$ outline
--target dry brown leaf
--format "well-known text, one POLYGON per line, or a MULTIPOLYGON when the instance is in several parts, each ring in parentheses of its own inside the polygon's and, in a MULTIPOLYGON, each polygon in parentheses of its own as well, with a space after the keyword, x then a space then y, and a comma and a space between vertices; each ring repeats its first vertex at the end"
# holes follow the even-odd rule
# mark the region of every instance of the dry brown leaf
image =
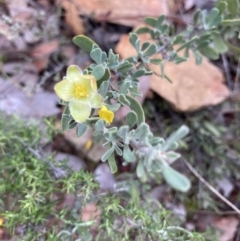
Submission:
MULTIPOLYGON (((148 16, 158 17, 162 14, 167 15, 169 14, 169 0, 150 0, 152 1, 144 0, 134 0, 122 2, 121 0, 116 0, 112 1, 106 0, 93 0, 89 1, 83 0, 72 0, 71 2, 74 4, 79 14, 95 17, 97 20, 101 20, 109 22, 117 23, 129 26, 135 26, 140 23, 142 23, 144 18, 148 16)), ((57 0, 57 3, 62 6, 66 0, 57 0)))
MULTIPOLYGON (((209 62, 207 58, 203 58, 203 61, 201 65, 196 65, 194 56, 191 52, 188 61, 177 65, 170 62, 165 65, 165 74, 174 82, 172 83, 156 75, 152 75, 150 82, 151 89, 171 103, 178 111, 193 111, 205 106, 214 105, 218 104, 225 100, 230 95, 230 91, 228 89, 223 83, 224 80, 222 72, 215 66, 209 62)), ((122 58, 126 58, 130 56, 136 55, 135 50, 129 42, 129 36, 125 34, 121 39, 119 43, 116 47, 116 52, 119 53, 122 58)), ((150 65, 150 68, 156 73, 160 74, 160 67, 157 65, 150 65)), ((145 41, 149 39, 148 35, 140 35, 141 42, 145 41)), ((161 57, 158 53, 154 58, 161 57)))
POLYGON ((35 65, 39 72, 46 68, 46 67, 48 63, 49 56, 58 49, 59 45, 59 41, 56 39, 53 40, 49 42, 41 43, 35 47, 34 47, 32 51, 31 56, 34 60, 33 59, 33 64, 35 65))
POLYGON ((65 10, 66 11, 65 18, 66 23, 72 30, 76 35, 83 34, 84 32, 84 28, 83 23, 79 15, 79 11, 77 9, 75 4, 67 0, 62 0, 61 5, 62 3, 62 6, 65 10))

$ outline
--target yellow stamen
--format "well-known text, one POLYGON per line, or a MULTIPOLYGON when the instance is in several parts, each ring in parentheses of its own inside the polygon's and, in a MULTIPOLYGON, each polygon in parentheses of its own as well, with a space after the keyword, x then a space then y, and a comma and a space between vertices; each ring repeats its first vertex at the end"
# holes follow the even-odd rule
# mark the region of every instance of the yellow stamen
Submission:
POLYGON ((108 110, 106 106, 102 106, 100 110, 98 112, 100 119, 101 119, 105 120, 107 124, 109 124, 113 121, 114 117, 114 113, 112 111, 108 110))
POLYGON ((85 88, 85 87, 79 84, 77 85, 75 85, 74 94, 75 98, 78 99, 82 98, 83 97, 88 97, 88 93, 85 88))

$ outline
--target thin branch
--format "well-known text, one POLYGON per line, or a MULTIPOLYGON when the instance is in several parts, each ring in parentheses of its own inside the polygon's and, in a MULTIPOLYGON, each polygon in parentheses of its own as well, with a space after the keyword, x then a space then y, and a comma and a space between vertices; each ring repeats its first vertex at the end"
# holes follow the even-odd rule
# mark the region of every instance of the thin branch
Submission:
POLYGON ((183 159, 184 162, 192 173, 207 187, 217 196, 224 202, 239 214, 240 214, 240 210, 228 200, 222 195, 209 183, 201 176, 187 160, 183 159))
POLYGON ((231 80, 231 76, 229 68, 229 64, 225 54, 221 54, 221 56, 223 63, 224 70, 225 72, 228 85, 229 88, 233 87, 230 85, 232 85, 231 82, 232 84, 231 80))

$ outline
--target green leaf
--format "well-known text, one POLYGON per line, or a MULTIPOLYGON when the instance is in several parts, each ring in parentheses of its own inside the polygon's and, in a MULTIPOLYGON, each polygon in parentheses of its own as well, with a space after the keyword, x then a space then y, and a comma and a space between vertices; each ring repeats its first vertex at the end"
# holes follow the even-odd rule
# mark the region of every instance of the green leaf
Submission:
POLYGON ((142 44, 141 51, 145 51, 151 44, 148 40, 147 42, 145 42, 142 44))
POLYGON ((123 73, 125 73, 129 71, 133 68, 134 65, 131 63, 125 62, 125 63, 120 66, 119 66, 117 70, 123 73))
POLYGON ((227 0, 227 4, 228 10, 232 16, 236 16, 238 14, 239 10, 239 1, 237 0, 227 0))
POLYGON ((127 99, 126 97, 128 96, 125 97, 125 95, 121 94, 119 96, 119 102, 124 105, 128 105, 129 107, 130 103, 127 99))
POLYGON ((165 153, 165 156, 168 162, 168 163, 172 163, 181 157, 181 155, 180 154, 173 151, 169 151, 165 153))
POLYGON ((144 112, 141 105, 137 100, 132 97, 127 95, 128 96, 125 96, 128 101, 130 104, 129 106, 131 110, 133 110, 137 115, 137 123, 138 127, 142 122, 145 122, 145 117, 144 112))
POLYGON ((92 52, 91 51, 93 47, 93 45, 99 46, 96 43, 89 38, 83 35, 79 35, 75 37, 74 37, 72 41, 73 41, 73 43, 82 49, 88 52, 92 52))
POLYGON ((100 87, 103 81, 106 81, 110 79, 111 75, 110 70, 107 68, 105 68, 105 72, 101 79, 100 78, 97 82, 98 89, 100 87))
POLYGON ((197 40, 197 37, 196 36, 194 37, 190 40, 179 47, 176 51, 177 52, 178 52, 183 49, 190 46, 193 42, 197 40))
POLYGON ((63 105, 67 105, 69 103, 66 101, 62 101, 64 100, 60 99, 59 104, 63 105))
POLYGON ((202 55, 197 51, 192 52, 194 53, 194 56, 196 60, 196 64, 199 65, 202 63, 202 55))
POLYGON ((162 151, 166 151, 169 150, 172 145, 173 144, 181 139, 186 136, 189 132, 189 128, 187 126, 183 125, 184 126, 181 126, 178 130, 171 134, 169 138, 168 137, 162 149, 162 151))
POLYGON ((69 106, 66 106, 63 112, 64 115, 70 115, 70 111, 69 106))
POLYGON ((140 123, 142 124, 138 126, 134 133, 134 138, 142 140, 143 139, 147 137, 150 131, 149 126, 145 123, 140 123))
POLYGON ((83 123, 78 123, 77 126, 77 136, 80 137, 86 132, 87 128, 87 124, 83 123))
POLYGON ((199 11, 198 9, 194 15, 193 19, 194 25, 197 25, 197 21, 198 22, 201 11, 200 8, 199 11))
POLYGON ((172 168, 169 165, 165 164, 162 167, 162 173, 164 178, 169 185, 176 190, 183 192, 187 192, 190 189, 191 185, 191 184, 188 178, 183 175, 172 168))
POLYGON ((219 138, 220 136, 221 138, 221 132, 211 123, 207 121, 203 121, 205 122, 203 123, 207 130, 213 134, 215 136, 219 138))
POLYGON ((129 42, 130 40, 130 42, 133 46, 134 48, 135 46, 135 44, 138 39, 138 37, 136 33, 130 33, 129 42))
POLYGON ((121 85, 120 89, 120 93, 125 94, 127 94, 130 86, 132 84, 128 81, 126 81, 121 85))
POLYGON ((125 140, 127 136, 128 130, 129 132, 129 127, 125 125, 126 126, 121 126, 117 132, 117 135, 122 138, 125 143, 125 140))
POLYGON ((103 131, 105 126, 104 122, 105 121, 101 119, 99 120, 95 123, 95 130, 98 131, 103 131))
POLYGON ((157 51, 157 45, 155 44, 151 44, 148 48, 144 53, 143 56, 145 57, 150 56, 156 53, 157 51))
POLYGON ((64 131, 68 130, 69 123, 72 119, 69 115, 65 115, 63 114, 61 119, 61 123, 62 131, 64 131))
POLYGON ((133 78, 137 78, 145 75, 145 70, 140 70, 142 69, 138 70, 133 74, 133 78))
POLYGON ((101 159, 103 162, 107 161, 109 158, 113 153, 115 149, 115 146, 111 146, 111 148, 104 153, 101 159))
POLYGON ((68 124, 68 129, 73 129, 75 126, 76 128, 77 122, 74 121, 76 120, 71 120, 68 124))
POLYGON ((214 46, 216 48, 214 48, 217 52, 222 54, 223 53, 227 52, 228 48, 226 44, 224 42, 222 38, 219 33, 213 32, 215 33, 212 33, 213 40, 214 46))
POLYGON ((177 64, 187 61, 187 58, 182 57, 178 55, 176 55, 172 61, 176 64, 177 64))
POLYGON ((96 66, 93 68, 92 75, 97 79, 95 80, 99 80, 104 76, 105 72, 105 68, 100 64, 96 66))
POLYGON ((111 155, 110 155, 108 159, 108 163, 110 167, 112 173, 118 172, 116 171, 118 170, 117 166, 114 153, 113 151, 111 155))
POLYGON ((224 13, 227 7, 227 3, 223 1, 220 1, 219 3, 218 1, 215 7, 219 10, 219 13, 220 15, 224 13))
POLYGON ((132 110, 132 111, 127 114, 126 119, 127 123, 131 129, 136 123, 137 123, 138 119, 136 112, 132 110))
POLYGON ((122 156, 123 154, 121 149, 116 145, 115 148, 115 152, 116 150, 117 155, 122 156))
POLYGON ((158 59, 152 58, 154 59, 150 59, 150 63, 154 64, 155 65, 160 65, 162 63, 162 59, 158 59))
POLYGON ((184 39, 182 35, 179 35, 175 37, 173 43, 173 45, 178 44, 180 44, 184 39))
POLYGON ((156 27, 157 21, 157 19, 152 17, 148 17, 144 19, 145 23, 153 27, 156 27))
POLYGON ((205 41, 200 41, 199 40, 198 45, 196 49, 201 49, 207 47, 209 44, 209 40, 203 40, 205 41))
POLYGON ((102 50, 100 48, 96 48, 94 49, 90 52, 90 56, 97 64, 101 64, 103 62, 101 61, 102 59, 101 60, 102 54, 102 50))
POLYGON ((151 32, 149 31, 151 30, 147 27, 139 27, 141 28, 137 28, 135 31, 136 34, 143 34, 151 32))
POLYGON ((165 18, 165 17, 166 16, 162 15, 157 19, 156 24, 156 28, 160 30, 163 22, 165 18))
POLYGON ((125 143, 123 151, 123 157, 126 162, 131 163, 136 161, 136 157, 130 149, 128 144, 127 146, 125 143))
POLYGON ((147 181, 147 177, 144 165, 145 164, 141 161, 139 161, 136 169, 136 173, 138 177, 143 181, 141 182, 145 182, 147 181))
POLYGON ((105 104, 105 105, 107 108, 108 109, 114 112, 118 110, 121 106, 119 103, 114 103, 116 104, 105 104))
POLYGON ((208 46, 209 47, 206 47, 198 50, 202 53, 200 54, 202 54, 210 59, 215 60, 217 60, 219 58, 219 54, 212 48, 208 46))
POLYGON ((103 81, 98 91, 104 99, 104 97, 105 97, 109 87, 110 82, 108 81, 103 81))

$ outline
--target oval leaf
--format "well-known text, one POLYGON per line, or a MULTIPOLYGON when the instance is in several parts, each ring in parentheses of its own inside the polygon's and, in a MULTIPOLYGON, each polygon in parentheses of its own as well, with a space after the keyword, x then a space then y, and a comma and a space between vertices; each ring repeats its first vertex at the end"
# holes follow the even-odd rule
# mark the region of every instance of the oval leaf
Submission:
POLYGON ((165 164, 164 164, 162 168, 162 173, 164 178, 169 185, 176 190, 183 192, 187 192, 190 189, 191 185, 191 184, 188 178, 183 175, 172 168, 169 165, 165 164))
POLYGON ((91 51, 93 47, 93 45, 97 45, 98 46, 96 43, 89 38, 83 35, 79 35, 75 37, 74 37, 72 41, 73 41, 73 43, 82 49, 88 52, 92 52, 91 51))

